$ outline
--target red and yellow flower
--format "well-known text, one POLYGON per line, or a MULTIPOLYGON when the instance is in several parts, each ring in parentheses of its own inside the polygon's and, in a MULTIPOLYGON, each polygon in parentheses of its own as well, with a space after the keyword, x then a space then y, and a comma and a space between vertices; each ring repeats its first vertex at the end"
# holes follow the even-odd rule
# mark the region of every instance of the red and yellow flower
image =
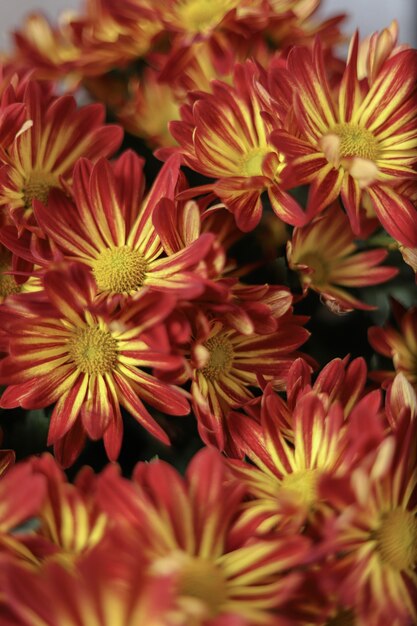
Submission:
POLYGON ((36 229, 33 213, 33 199, 46 203, 51 189, 55 188, 66 189, 72 182, 72 174, 75 163, 82 156, 95 160, 112 154, 120 145, 122 138, 122 129, 113 125, 104 125, 104 109, 99 103, 77 108, 75 99, 71 96, 53 97, 50 92, 50 86, 30 80, 20 86, 21 98, 26 108, 27 119, 31 122, 18 136, 10 147, 0 172, 1 187, 0 196, 0 203, 4 208, 3 222, 12 220, 20 232, 24 228, 36 229))
POLYGON ((359 617, 359 623, 373 626, 388 623, 404 626, 415 622, 417 618, 417 515, 416 500, 417 490, 416 443, 417 439, 416 420, 408 415, 399 418, 395 430, 380 445, 371 458, 364 457, 361 465, 343 480, 324 479, 319 489, 337 513, 326 525, 326 548, 337 556, 328 584, 332 589, 336 586, 341 605, 354 608, 359 617))
POLYGON ((145 576, 143 569, 143 556, 136 551, 135 559, 124 559, 120 557, 120 542, 115 539, 107 551, 90 554, 74 571, 56 562, 50 562, 40 571, 33 571, 16 564, 7 564, 5 571, 6 581, 1 606, 2 615, 8 626, 55 626, 59 624, 67 626, 188 626, 189 622, 176 620, 174 597, 175 576, 171 574, 154 579, 145 576))
POLYGON ((277 320, 277 328, 275 332, 260 334, 253 332, 248 335, 241 333, 234 328, 219 321, 211 322, 207 333, 204 325, 202 336, 197 336, 191 347, 193 373, 191 390, 194 408, 199 424, 200 434, 205 441, 222 449, 235 444, 229 434, 228 414, 233 407, 242 406, 254 397, 252 389, 259 387, 259 377, 274 381, 275 386, 282 387, 292 363, 298 354, 295 350, 307 340, 309 332, 301 326, 297 317, 290 313, 277 320))
POLYGON ((79 161, 74 172, 74 185, 75 205, 61 194, 55 194, 51 200, 55 209, 53 213, 43 204, 37 203, 35 213, 43 229, 68 260, 80 262, 90 269, 97 286, 97 292, 101 299, 110 299, 116 302, 138 294, 145 288, 189 299, 200 294, 204 288, 204 272, 197 267, 213 243, 213 235, 204 234, 185 248, 173 254, 166 255, 158 230, 154 227, 153 214, 156 204, 163 198, 173 198, 179 173, 179 161, 173 156, 162 169, 146 199, 142 201, 144 184, 143 162, 135 153, 128 151, 112 164, 102 159, 95 165, 84 159, 79 161))
POLYGON ((343 470, 350 463, 345 457, 348 446, 347 431, 340 403, 329 404, 326 395, 306 390, 298 399, 292 415, 292 431, 288 437, 288 423, 282 422, 279 415, 272 412, 272 404, 261 412, 261 422, 235 412, 231 420, 232 435, 238 448, 254 463, 255 467, 239 461, 231 461, 234 472, 246 485, 252 499, 248 502, 243 522, 259 532, 268 532, 272 529, 288 527, 299 530, 307 521, 311 522, 323 503, 318 492, 318 484, 321 476, 327 473, 334 474, 343 470))
POLYGON ((227 617, 243 620, 254 626, 260 624, 281 624, 278 611, 300 581, 299 573, 293 570, 308 556, 309 542, 303 536, 271 537, 266 540, 241 534, 234 536, 234 530, 243 497, 242 485, 232 477, 224 461, 218 452, 212 449, 204 449, 193 458, 183 479, 171 466, 159 461, 136 466, 133 485, 116 474, 113 468, 108 468, 100 480, 100 495, 103 508, 114 513, 120 524, 119 533, 133 536, 142 544, 149 574, 154 578, 173 571, 177 574, 176 594, 178 610, 193 623, 191 616, 199 617, 202 622, 220 626, 227 617))
POLYGON ((132 306, 115 314, 99 311, 93 304, 96 288, 93 278, 79 265, 72 265, 64 270, 52 269, 45 274, 44 281, 45 294, 48 301, 40 312, 36 308, 22 319, 13 323, 13 306, 8 311, 9 354, 0 362, 0 379, 7 387, 1 398, 1 407, 41 408, 55 403, 49 429, 48 444, 54 444, 56 456, 64 466, 71 465, 82 449, 87 434, 93 439, 103 438, 109 458, 114 460, 119 453, 123 431, 120 403, 152 434, 168 444, 166 435, 142 403, 141 398, 154 407, 171 415, 186 414, 189 409, 185 394, 178 389, 161 382, 142 368, 157 367, 162 370, 178 367, 179 358, 171 354, 160 322, 170 313, 175 305, 175 299, 159 294, 144 293, 132 306))
POLYGON ((385 357, 392 359, 395 371, 383 370, 374 371, 370 374, 373 379, 381 382, 393 380, 396 372, 402 372, 415 388, 417 385, 417 308, 413 307, 407 310, 398 302, 392 300, 392 307, 396 325, 388 324, 384 327, 375 326, 370 328, 368 332, 368 339, 373 348, 379 353, 385 357))
POLYGON ((286 159, 273 146, 268 138, 274 126, 261 115, 263 105, 254 85, 259 78, 259 69, 252 61, 235 67, 233 87, 221 81, 212 82, 212 93, 198 92, 192 96, 192 104, 183 106, 181 110, 182 121, 171 122, 170 129, 180 148, 185 164, 204 175, 218 180, 212 183, 187 191, 187 196, 210 191, 216 195, 234 215, 239 229, 250 232, 259 222, 262 214, 261 194, 266 190, 273 210, 284 221, 298 226, 305 222, 304 212, 295 200, 286 191, 286 159))
POLYGON ((294 229, 291 241, 287 245, 287 257, 290 268, 298 272, 304 293, 311 289, 319 293, 332 310, 370 309, 375 308, 361 301, 346 290, 345 287, 362 287, 386 282, 398 273, 398 269, 391 267, 381 267, 380 263, 387 257, 388 252, 380 248, 359 253, 354 241, 354 236, 350 229, 349 219, 336 204, 306 226, 294 229))
POLYGON ((288 57, 287 71, 274 70, 273 79, 278 83, 281 79, 291 94, 287 101, 288 114, 285 130, 277 129, 270 138, 272 142, 291 164, 294 180, 298 184, 311 183, 308 214, 312 217, 334 201, 340 194, 354 232, 359 234, 364 204, 374 211, 383 226, 391 236, 406 246, 416 247, 417 241, 416 211, 410 200, 397 190, 398 183, 408 179, 415 179, 414 165, 417 161, 417 107, 416 94, 417 52, 413 50, 401 50, 382 62, 371 85, 360 80, 357 73, 358 59, 358 38, 356 34, 352 41, 349 59, 338 88, 333 88, 326 73, 322 49, 318 40, 312 52, 306 48, 293 48, 288 57))

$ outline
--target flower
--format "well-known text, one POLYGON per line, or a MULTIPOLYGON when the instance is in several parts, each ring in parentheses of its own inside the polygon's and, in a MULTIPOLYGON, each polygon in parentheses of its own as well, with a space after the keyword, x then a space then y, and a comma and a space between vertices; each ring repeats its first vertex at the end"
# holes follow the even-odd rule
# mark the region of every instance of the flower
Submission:
POLYGON ((287 258, 290 267, 298 272, 305 294, 309 288, 320 293, 322 299, 332 307, 339 306, 341 311, 356 308, 368 310, 374 308, 356 298, 342 287, 362 287, 385 282, 397 274, 398 270, 392 267, 383 267, 379 265, 387 256, 387 251, 382 248, 358 253, 347 216, 335 204, 306 226, 294 229, 291 241, 287 245, 287 258))
POLYGON ((235 473, 246 485, 251 498, 242 523, 260 532, 267 532, 276 527, 300 530, 308 520, 311 524, 318 510, 324 504, 318 493, 318 484, 321 476, 326 473, 334 474, 345 471, 349 463, 347 431, 340 403, 329 404, 326 395, 307 390, 298 397, 292 416, 292 434, 288 437, 288 424, 280 420, 280 414, 272 411, 274 404, 268 403, 261 413, 261 423, 250 417, 234 412, 231 421, 232 435, 237 445, 256 467, 239 461, 230 462, 235 473))
POLYGON ((130 536, 142 545, 149 575, 157 577, 172 571, 177 573, 176 593, 178 606, 184 616, 194 614, 214 626, 223 624, 226 617, 245 618, 252 625, 281 623, 279 616, 274 614, 292 593, 300 578, 295 569, 308 555, 309 541, 300 536, 282 538, 278 535, 265 540, 241 534, 235 537, 234 528, 243 495, 242 485, 232 478, 221 455, 215 450, 206 448, 194 456, 183 479, 170 465, 158 460, 149 464, 139 463, 135 470, 133 484, 122 478, 110 467, 100 476, 99 497, 105 510, 112 511, 119 521, 119 533, 130 536))
POLYGON ((394 378, 396 372, 403 372, 407 379, 416 387, 417 385, 417 308, 413 307, 407 310, 398 301, 392 300, 392 307, 396 325, 387 324, 385 327, 372 326, 368 331, 368 339, 371 345, 374 349, 385 357, 392 359, 395 371, 381 370, 371 372, 370 375, 373 379, 380 382, 389 381, 394 378))
MULTIPOLYGON (((287 70, 273 70, 273 79, 286 85, 290 95, 287 99, 288 116, 285 130, 277 129, 271 136, 271 141, 290 163, 296 184, 311 183, 309 205, 306 213, 312 217, 334 201, 340 194, 354 232, 359 235, 361 224, 361 204, 369 204, 387 232, 405 246, 415 247, 417 243, 415 209, 410 200, 395 189, 399 182, 416 177, 412 166, 417 160, 417 139, 416 130, 417 104, 415 96, 417 68, 417 51, 404 49, 385 60, 379 67, 378 75, 369 86, 357 76, 358 52, 358 35, 352 39, 349 59, 339 85, 333 91, 326 74, 322 50, 318 40, 312 52, 305 47, 293 48, 288 57, 287 70)), ((285 89, 281 96, 287 98, 285 89)))
POLYGON ((197 336, 191 347, 193 373, 191 391, 194 409, 199 423, 200 434, 206 442, 224 449, 227 442, 233 445, 233 438, 229 437, 228 414, 231 408, 244 405, 253 397, 252 388, 259 387, 259 379, 264 377, 268 380, 273 380, 275 385, 283 386, 290 366, 298 354, 294 351, 308 339, 308 331, 300 326, 298 318, 290 313, 277 320, 277 331, 263 334, 253 332, 249 335, 243 334, 219 321, 211 322, 208 333, 204 331, 201 337, 197 336))
POLYGON ((186 626, 185 622, 175 621, 170 613, 173 609, 174 584, 175 580, 173 575, 168 575, 155 580, 148 579, 144 576, 142 555, 137 553, 135 561, 120 557, 120 543, 114 539, 107 551, 90 554, 75 570, 68 568, 58 562, 50 562, 40 571, 33 571, 10 562, 5 569, 6 580, 4 598, 1 609, 9 626, 54 626, 65 623, 66 626, 137 626, 141 625, 164 626, 186 626))
POLYGON ((108 457, 114 460, 119 454, 123 429, 119 403, 151 433, 167 444, 169 440, 142 403, 140 397, 156 408, 172 415, 185 414, 190 410, 183 392, 158 380, 142 368, 155 367, 162 369, 178 368, 179 358, 169 353, 160 323, 173 309, 176 300, 160 294, 145 294, 129 308, 110 315, 93 308, 95 289, 94 279, 79 265, 71 265, 64 269, 50 269, 43 278, 47 302, 42 313, 34 312, 13 324, 13 307, 8 311, 9 323, 9 354, 0 363, 0 381, 9 387, 3 392, 0 403, 3 408, 19 406, 26 408, 40 408, 55 403, 49 429, 48 444, 55 444, 55 454, 64 466, 71 465, 83 447, 86 433, 93 439, 103 438, 108 457))
POLYGON ((3 207, 6 221, 12 220, 20 232, 25 228, 37 231, 33 213, 33 199, 47 203, 50 190, 54 188, 66 189, 66 185, 71 184, 73 168, 79 157, 83 156, 93 160, 112 154, 120 145, 122 138, 122 129, 113 125, 104 125, 104 108, 99 104, 91 104, 78 109, 75 100, 72 96, 53 97, 50 92, 51 86, 28 80, 20 86, 21 97, 26 109, 26 114, 31 123, 18 136, 8 150, 7 159, 0 172, 1 182, 0 203, 3 207))
POLYGON ((153 147, 174 145, 175 141, 169 131, 168 124, 171 120, 179 119, 180 98, 170 86, 158 82, 158 73, 148 68, 140 81, 133 79, 128 86, 130 97, 117 111, 117 119, 129 133, 143 138, 153 147))
POLYGON ((326 524, 325 548, 337 556, 334 569, 329 575, 334 578, 327 583, 332 588, 336 582, 338 595, 342 605, 354 608, 360 618, 358 623, 376 626, 384 622, 405 626, 417 620, 417 519, 416 498, 417 470, 415 461, 417 436, 415 416, 404 415, 398 419, 395 430, 383 440, 375 452, 362 458, 362 463, 342 481, 324 478, 320 488, 322 494, 334 508, 337 513, 326 524))
POLYGON ((259 68, 251 61, 244 64, 235 66, 233 87, 221 81, 212 82, 212 93, 198 92, 191 96, 192 104, 183 106, 180 111, 182 120, 170 122, 170 129, 180 148, 185 164, 206 176, 217 179, 214 183, 195 188, 186 192, 187 197, 208 191, 213 191, 234 215, 239 228, 244 231, 250 231, 260 222, 262 211, 261 194, 266 190, 273 210, 285 222, 300 225, 305 221, 304 211, 285 190, 286 161, 282 153, 278 152, 268 140, 273 127, 261 114, 263 105, 254 85, 259 79, 259 68))
POLYGON ((156 204, 164 197, 173 197, 179 172, 179 162, 175 156, 165 164, 146 199, 141 203, 144 184, 142 160, 133 152, 127 151, 112 165, 103 159, 95 165, 84 159, 79 160, 74 171, 75 206, 61 194, 54 195, 51 201, 56 210, 52 213, 48 207, 38 203, 35 210, 37 218, 49 237, 69 260, 80 262, 89 267, 97 285, 97 292, 102 299, 108 298, 116 303, 130 296, 138 295, 144 287, 185 298, 193 298, 204 290, 202 277, 196 268, 212 244, 213 236, 205 233, 191 244, 175 254, 165 255, 161 239, 153 223, 153 212, 156 204))

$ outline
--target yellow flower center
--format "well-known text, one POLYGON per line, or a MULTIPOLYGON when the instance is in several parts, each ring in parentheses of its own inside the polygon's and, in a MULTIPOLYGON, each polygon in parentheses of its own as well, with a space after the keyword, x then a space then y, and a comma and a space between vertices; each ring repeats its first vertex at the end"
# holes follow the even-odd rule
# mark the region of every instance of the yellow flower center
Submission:
POLYGON ((320 146, 329 163, 338 168, 342 165, 345 170, 358 182, 360 188, 365 188, 374 182, 378 177, 379 170, 376 162, 379 155, 379 146, 378 141, 368 129, 354 124, 345 123, 334 126, 332 130, 321 138, 320 146))
POLYGON ((13 275, 4 273, 10 271, 10 263, 0 263, 0 298, 4 298, 12 294, 17 293, 21 291, 21 285, 17 284, 13 275))
POLYGON ((303 469, 289 474, 284 477, 281 483, 281 489, 296 497, 302 505, 310 506, 314 504, 316 500, 317 491, 316 488, 318 477, 318 469, 303 469))
POLYGON ((242 161, 241 166, 242 174, 247 177, 258 176, 263 176, 262 164, 267 153, 267 150, 259 149, 254 151, 247 154, 242 161))
POLYGON ((327 621, 325 626, 355 626, 356 621, 354 615, 351 611, 346 610, 342 610, 342 611, 328 621, 327 621))
POLYGON ((312 283, 317 286, 324 285, 328 283, 329 275, 330 273, 328 265, 324 259, 320 256, 313 252, 309 252, 301 256, 301 257, 296 264, 305 265, 314 270, 314 273, 306 278, 307 282, 312 283))
POLYGON ((227 12, 237 5, 237 0, 183 0, 178 7, 178 17, 181 24, 191 32, 201 32, 216 26, 223 18, 227 12))
POLYGON ((188 596, 200 600, 203 604, 207 612, 207 617, 212 618, 219 614, 223 606, 227 599, 227 589, 226 582, 220 568, 213 563, 199 558, 191 558, 186 560, 182 568, 179 578, 179 592, 181 596, 188 596))
POLYGON ((413 568, 417 562, 417 520, 416 515, 403 509, 397 508, 384 515, 380 525, 376 532, 377 549, 382 560, 387 563, 394 569, 399 571, 413 568))
POLYGON ((215 380, 219 379, 221 375, 229 371, 232 363, 234 354, 232 344, 228 338, 222 335, 216 335, 216 336, 209 338, 204 345, 210 353, 208 361, 202 370, 203 375, 210 380, 215 380))
POLYGON ((109 331, 103 330, 98 326, 86 326, 77 329, 68 343, 68 349, 69 355, 79 369, 84 373, 91 375, 101 375, 114 369, 117 363, 118 357, 118 351, 117 340, 113 337, 109 331))
POLYGON ((24 204, 27 208, 31 208, 33 199, 37 199, 46 205, 50 189, 54 187, 59 187, 59 182, 57 176, 49 172, 39 171, 34 170, 26 180, 23 187, 24 204))
POLYGON ((123 246, 116 248, 110 248, 103 250, 93 264, 93 271, 99 290, 117 293, 129 293, 136 290, 142 286, 146 277, 147 262, 142 253, 127 246, 123 246))
POLYGON ((336 134, 340 138, 339 151, 340 157, 358 157, 373 161, 377 160, 378 154, 378 142, 369 129, 352 124, 338 124, 332 129, 332 133, 336 134))

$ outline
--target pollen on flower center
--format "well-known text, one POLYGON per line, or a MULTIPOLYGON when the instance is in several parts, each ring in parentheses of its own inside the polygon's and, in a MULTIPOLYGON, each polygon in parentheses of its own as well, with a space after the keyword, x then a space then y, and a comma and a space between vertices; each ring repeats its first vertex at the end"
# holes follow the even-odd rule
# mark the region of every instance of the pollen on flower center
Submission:
POLYGON ((321 147, 328 161, 338 167, 343 159, 358 158, 370 161, 375 162, 379 154, 379 148, 378 141, 371 132, 366 128, 353 124, 344 123, 335 125, 321 140, 321 147))
POLYGON ((308 506, 312 505, 316 500, 316 488, 318 477, 318 471, 315 469, 307 469, 303 470, 299 470, 285 476, 281 483, 281 489, 283 489, 287 492, 294 494, 301 503, 308 506))
POLYGON ((200 32, 216 25, 233 6, 237 4, 236 0, 184 0, 179 7, 179 13, 184 25, 186 25, 188 30, 195 32, 200 32))
POLYGON ((241 169, 243 174, 248 177, 257 176, 262 176, 263 172, 262 167, 264 159, 267 153, 265 149, 259 149, 245 155, 241 163, 241 169))
POLYGON ((213 563, 199 558, 191 558, 186 560, 180 571, 178 592, 183 596, 188 596, 200 600, 203 604, 209 618, 215 617, 221 610, 222 606, 227 599, 227 593, 226 582, 220 568, 213 563))
POLYGON ((399 571, 414 567, 417 562, 417 517, 409 511, 398 508, 384 515, 380 525, 375 534, 377 542, 377 549, 382 560, 391 565, 394 569, 399 571))
POLYGON ((7 262, 6 264, 0 264, 0 298, 4 298, 12 294, 17 293, 21 291, 21 286, 17 284, 13 275, 4 273, 10 271, 10 266, 7 262))
POLYGON ((101 375, 114 369, 117 363, 118 355, 117 342, 110 332, 102 329, 98 326, 86 326, 77 329, 68 344, 68 349, 69 355, 80 370, 84 373, 92 375, 101 375))
POLYGON ((53 174, 49 172, 39 171, 34 170, 26 180, 23 187, 24 204, 27 208, 31 207, 33 199, 36 199, 45 204, 47 202, 50 189, 54 187, 58 187, 59 185, 57 177, 53 174))
POLYGON ((212 380, 216 380, 223 374, 228 372, 232 363, 234 354, 232 344, 227 337, 220 335, 221 336, 216 335, 216 336, 209 338, 204 345, 208 350, 210 354, 207 364, 202 368, 202 372, 205 377, 212 380))
POLYGON ((136 290, 142 286, 146 276, 147 262, 142 253, 125 245, 117 248, 110 248, 103 250, 93 264, 93 271, 99 290, 117 293, 129 293, 136 290))
POLYGON ((322 257, 313 252, 309 252, 301 256, 301 258, 297 261, 297 265, 305 265, 314 270, 314 273, 309 277, 309 281, 318 286, 326 284, 328 281, 329 273, 329 269, 328 265, 322 257))

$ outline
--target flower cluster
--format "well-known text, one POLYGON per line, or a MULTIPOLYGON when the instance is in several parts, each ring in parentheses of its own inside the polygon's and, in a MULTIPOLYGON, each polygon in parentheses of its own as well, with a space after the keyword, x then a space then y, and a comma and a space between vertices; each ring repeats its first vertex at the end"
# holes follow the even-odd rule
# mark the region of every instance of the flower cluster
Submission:
POLYGON ((37 624, 55 626, 64 617, 71 625, 202 624, 303 624, 353 623, 379 626, 387 617, 395 624, 409 624, 416 619, 415 572, 417 554, 416 483, 416 394, 401 374, 395 378, 383 407, 380 391, 364 393, 365 363, 332 361, 313 385, 308 365, 300 359, 295 362, 288 377, 288 396, 284 402, 268 385, 261 402, 251 413, 234 416, 238 443, 252 463, 224 458, 212 447, 197 452, 183 478, 168 464, 159 460, 136 465, 131 481, 121 477, 115 466, 109 466, 98 476, 85 467, 71 485, 50 454, 18 465, 1 480, 2 504, 0 557, 5 580, 2 607, 10 625, 30 625, 35 614, 37 624), (346 399, 345 384, 354 380, 353 396, 346 399))
POLYGON ((399 42, 397 23, 363 40, 354 33, 346 60, 338 57, 343 16, 319 21, 319 0, 86 0, 80 13, 65 14, 57 26, 34 13, 14 35, 14 48, 0 66, 0 408, 0 523, 0 623, 11 626, 394 626, 417 624, 417 316, 414 275, 417 270, 417 51, 399 42), (392 321, 386 294, 391 293, 392 321))

